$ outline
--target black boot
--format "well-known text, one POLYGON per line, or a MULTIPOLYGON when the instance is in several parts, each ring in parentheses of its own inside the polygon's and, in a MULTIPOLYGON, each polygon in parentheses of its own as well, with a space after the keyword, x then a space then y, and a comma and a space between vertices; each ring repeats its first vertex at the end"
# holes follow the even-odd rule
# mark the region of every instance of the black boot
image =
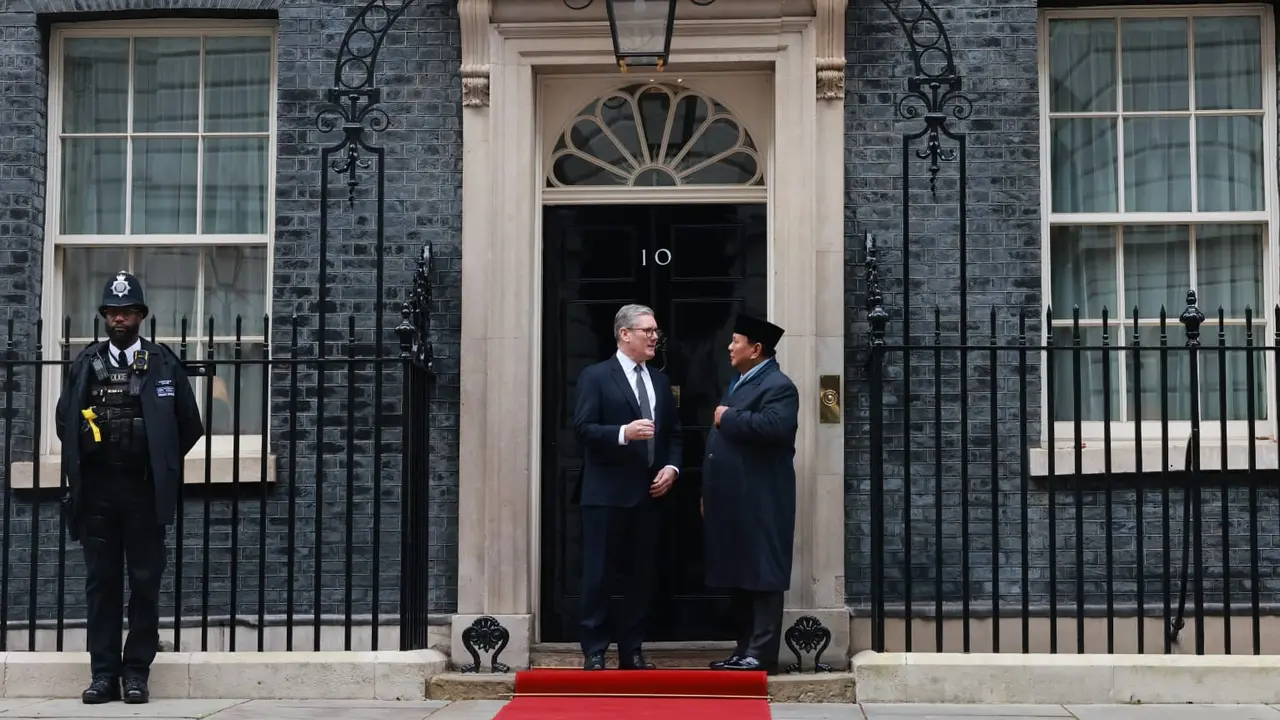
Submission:
POLYGON ((138 677, 128 677, 124 680, 123 701, 127 704, 146 704, 149 700, 149 689, 147 679, 138 677))
POLYGON ((82 692, 82 704, 102 704, 121 699, 121 692, 119 679, 109 676, 95 676, 88 687, 82 692))

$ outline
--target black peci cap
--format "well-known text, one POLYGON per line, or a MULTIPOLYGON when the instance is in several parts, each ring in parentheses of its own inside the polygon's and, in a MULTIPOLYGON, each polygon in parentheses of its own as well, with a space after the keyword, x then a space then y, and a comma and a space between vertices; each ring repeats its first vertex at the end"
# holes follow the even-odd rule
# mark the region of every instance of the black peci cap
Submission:
POLYGON ((746 337, 751 343, 759 343, 768 353, 774 350, 785 332, 783 328, 764 320, 740 313, 735 320, 733 332, 746 337))

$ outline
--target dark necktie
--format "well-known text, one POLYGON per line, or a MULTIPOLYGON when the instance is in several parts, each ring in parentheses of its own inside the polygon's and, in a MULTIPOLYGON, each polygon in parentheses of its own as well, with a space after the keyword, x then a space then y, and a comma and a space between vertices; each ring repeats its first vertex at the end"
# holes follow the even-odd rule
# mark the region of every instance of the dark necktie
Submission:
MULTIPOLYGON (((649 397, 643 374, 643 367, 640 365, 636 365, 634 371, 636 375, 636 389, 640 406, 641 418, 647 420, 653 421, 653 414, 650 405, 649 397)), ((647 459, 650 465, 653 464, 655 452, 654 445, 654 439, 645 440, 647 459)))
POLYGON ((126 369, 130 366, 127 361, 127 355, 125 351, 120 351, 116 353, 117 365, 119 368, 126 369))

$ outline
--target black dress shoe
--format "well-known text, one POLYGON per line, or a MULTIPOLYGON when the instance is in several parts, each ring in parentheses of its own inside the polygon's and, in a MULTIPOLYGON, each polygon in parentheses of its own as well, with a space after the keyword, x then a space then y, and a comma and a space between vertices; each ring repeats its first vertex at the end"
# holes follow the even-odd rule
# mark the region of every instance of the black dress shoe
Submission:
POLYGON ((583 668, 585 670, 605 670, 605 661, 603 653, 593 653, 585 657, 583 668))
POLYGON ((625 655, 620 655, 619 662, 619 668, 626 670, 650 670, 655 668, 655 665, 646 661, 641 652, 638 650, 625 655))
POLYGON ((82 692, 82 704, 102 704, 121 699, 120 684, 117 678, 109 676, 95 676, 88 687, 82 692))
POLYGON ((710 668, 714 670, 724 670, 729 663, 737 662, 742 656, 736 653, 736 652, 725 659, 713 661, 709 664, 710 668))
POLYGON ((741 656, 736 659, 725 663, 724 668, 728 670, 745 671, 762 671, 772 674, 776 674, 776 666, 769 665, 754 657, 748 656, 741 656))
POLYGON ((149 691, 148 682, 145 678, 132 677, 128 677, 124 679, 123 696, 123 702, 126 704, 144 704, 149 702, 149 691))

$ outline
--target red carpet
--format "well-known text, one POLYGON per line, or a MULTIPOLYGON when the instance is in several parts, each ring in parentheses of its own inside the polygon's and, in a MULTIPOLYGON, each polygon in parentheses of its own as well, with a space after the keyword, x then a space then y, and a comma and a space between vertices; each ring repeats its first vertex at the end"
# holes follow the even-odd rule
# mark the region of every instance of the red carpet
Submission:
POLYGON ((585 720, 606 717, 610 720, 678 720, 686 717, 704 720, 770 720, 766 673, 700 670, 598 671, 539 669, 516 673, 515 698, 498 713, 495 720, 585 720))

